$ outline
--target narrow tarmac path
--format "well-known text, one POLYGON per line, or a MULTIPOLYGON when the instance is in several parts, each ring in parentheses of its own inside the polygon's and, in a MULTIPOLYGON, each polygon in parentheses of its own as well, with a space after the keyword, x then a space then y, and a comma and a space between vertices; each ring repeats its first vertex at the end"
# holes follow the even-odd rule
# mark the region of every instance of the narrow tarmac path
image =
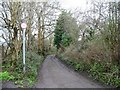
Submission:
POLYGON ((37 88, 104 88, 104 87, 96 83, 91 80, 89 80, 83 76, 73 71, 68 68, 58 60, 58 59, 51 55, 52 56, 48 56, 45 60, 41 68, 38 76, 38 80, 34 87, 37 88))

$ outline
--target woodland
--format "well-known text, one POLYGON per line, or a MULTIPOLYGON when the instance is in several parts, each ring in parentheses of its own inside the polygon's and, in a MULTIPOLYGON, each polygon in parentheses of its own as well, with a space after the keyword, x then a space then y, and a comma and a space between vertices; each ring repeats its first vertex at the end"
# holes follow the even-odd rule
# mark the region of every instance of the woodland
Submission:
POLYGON ((13 2, 9 0, 6 2, 0 0, 0 44, 1 42, 0 48, 1 52, 0 63, 1 68, 0 69, 0 80, 12 81, 16 84, 20 84, 19 88, 20 87, 32 86, 36 82, 36 78, 39 66, 41 66, 46 56, 51 55, 56 55, 60 60, 64 62, 78 72, 86 72, 93 78, 105 84, 111 85, 116 87, 120 87, 120 2, 104 2, 94 1, 89 8, 85 12, 79 9, 71 10, 66 10, 61 7, 60 3, 56 0, 49 0, 46 2, 13 2), (23 44, 22 39, 23 31, 21 27, 21 24, 23 20, 27 22, 27 26, 25 34, 26 38, 26 71, 27 72, 23 73, 23 66, 22 57, 23 47, 22 49, 23 44), (29 84, 23 84, 26 80, 29 84))

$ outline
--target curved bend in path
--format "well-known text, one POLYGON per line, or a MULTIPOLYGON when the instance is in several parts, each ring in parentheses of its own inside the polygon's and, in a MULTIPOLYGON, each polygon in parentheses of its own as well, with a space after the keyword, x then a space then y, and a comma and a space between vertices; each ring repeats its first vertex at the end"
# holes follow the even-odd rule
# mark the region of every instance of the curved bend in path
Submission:
POLYGON ((42 66, 38 76, 39 76, 38 78, 38 82, 36 83, 34 87, 39 88, 102 88, 104 87, 100 85, 87 79, 81 75, 77 74, 76 72, 72 71, 64 65, 56 58, 53 56, 48 56, 45 60, 42 66))

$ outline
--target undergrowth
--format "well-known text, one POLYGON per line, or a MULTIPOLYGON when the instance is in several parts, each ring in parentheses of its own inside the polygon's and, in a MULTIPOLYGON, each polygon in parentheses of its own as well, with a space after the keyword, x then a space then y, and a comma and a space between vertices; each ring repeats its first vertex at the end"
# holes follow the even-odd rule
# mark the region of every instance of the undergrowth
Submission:
POLYGON ((58 56, 61 60, 67 64, 67 65, 72 66, 72 67, 74 70, 79 72, 80 71, 86 71, 90 76, 90 77, 94 78, 94 79, 104 83, 108 85, 114 86, 116 87, 120 87, 120 75, 119 77, 120 73, 120 66, 118 66, 114 64, 107 64, 103 62, 103 63, 96 62, 90 63, 84 62, 83 60, 79 60, 79 62, 78 62, 74 60, 66 59, 66 58, 62 56, 58 56))
POLYGON ((0 80, 13 80, 15 77, 14 76, 9 74, 9 72, 5 71, 4 72, 0 72, 0 80))
POLYGON ((23 69, 22 54, 23 53, 20 53, 19 58, 17 61, 15 66, 17 66, 13 68, 11 72, 10 67, 13 67, 9 64, 11 63, 7 63, 3 64, 2 63, 3 71, 1 76, 2 80, 11 80, 15 82, 15 84, 19 85, 19 87, 29 87, 27 86, 31 87, 36 81, 37 73, 38 73, 39 65, 40 67, 44 59, 44 57, 39 55, 34 52, 26 52, 26 67, 25 65, 26 69, 26 71, 24 74, 23 69))

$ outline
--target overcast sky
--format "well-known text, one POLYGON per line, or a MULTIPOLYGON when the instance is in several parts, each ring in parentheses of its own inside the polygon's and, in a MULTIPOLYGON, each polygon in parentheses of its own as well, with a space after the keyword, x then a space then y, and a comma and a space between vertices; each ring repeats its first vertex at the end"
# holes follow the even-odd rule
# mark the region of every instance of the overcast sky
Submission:
POLYGON ((83 11, 87 8, 88 4, 91 4, 89 3, 93 0, 59 0, 59 1, 61 4, 62 8, 70 10, 78 9, 82 9, 83 11))
MULTIPOLYGON (((85 8, 88 0, 59 0, 63 8, 68 9, 82 8, 83 10, 85 8)), ((89 0, 89 1, 90 1, 91 0, 89 0)))
POLYGON ((59 2, 60 2, 62 7, 65 9, 74 9, 79 8, 83 10, 83 11, 87 9, 88 7, 89 9, 89 5, 94 1, 98 1, 107 2, 114 1, 112 2, 116 1, 116 2, 120 1, 120 0, 59 0, 59 2))

